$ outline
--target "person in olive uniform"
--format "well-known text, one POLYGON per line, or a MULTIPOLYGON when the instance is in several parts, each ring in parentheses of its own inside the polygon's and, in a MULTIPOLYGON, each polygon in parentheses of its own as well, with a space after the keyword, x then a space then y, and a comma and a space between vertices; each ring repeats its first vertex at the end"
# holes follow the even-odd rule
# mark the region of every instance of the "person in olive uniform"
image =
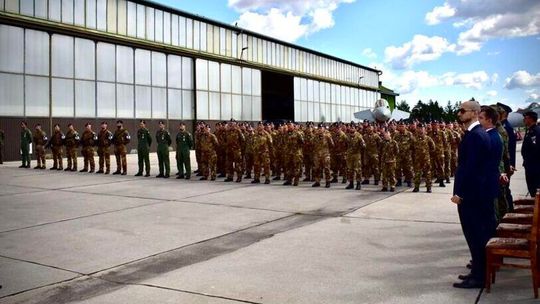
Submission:
POLYGON ((3 130, 0 129, 0 164, 3 164, 3 151, 5 138, 5 134, 3 130))
POLYGON ((68 130, 65 136, 66 136, 65 141, 66 151, 67 163, 67 167, 64 171, 77 171, 77 148, 79 145, 80 137, 78 133, 74 128, 71 122, 68 126, 68 130))
POLYGON ((190 151, 193 147, 193 140, 191 135, 188 131, 187 133, 185 125, 182 121, 179 125, 179 132, 176 136, 176 142, 177 148, 176 153, 176 157, 178 173, 177 179, 190 179, 191 175, 190 155, 190 151), (185 168, 185 173, 183 172, 185 168))
POLYGON ((37 165, 34 169, 45 169, 45 146, 48 140, 46 133, 41 129, 41 123, 40 125, 39 123, 35 125, 35 130, 33 136, 33 141, 35 153, 36 157, 37 165))
POLYGON ((97 133, 93 132, 92 127, 90 123, 85 123, 85 130, 82 135, 81 145, 82 145, 81 153, 84 158, 84 167, 78 172, 86 172, 93 173, 95 169, 94 152, 94 146, 97 140, 97 133), (90 165, 90 171, 87 170, 90 165))
POLYGON ((98 146, 97 152, 99 157, 99 170, 95 173, 100 174, 104 173, 109 174, 110 172, 110 146, 112 142, 113 136, 112 132, 108 130, 108 126, 106 122, 101 122, 101 129, 98 135, 98 142, 97 146, 98 146), (104 172, 103 170, 105 165, 106 171, 104 172))
POLYGON ((158 160, 159 168, 159 174, 155 177, 159 178, 161 177, 164 178, 169 178, 170 174, 169 146, 171 145, 172 141, 170 134, 166 129, 165 131, 165 125, 163 121, 159 121, 159 129, 156 133, 156 140, 158 144, 157 149, 158 160))
POLYGON ((63 170, 63 162, 62 158, 63 148, 65 137, 64 133, 61 130, 59 124, 55 124, 53 133, 50 138, 48 144, 47 142, 46 148, 50 148, 52 152, 53 162, 53 167, 49 170, 63 170))
POLYGON ((26 121, 22 121, 21 124, 21 135, 20 146, 22 161, 22 165, 18 167, 21 168, 30 168, 30 145, 32 141, 32 134, 30 130, 28 129, 26 121))
POLYGON ((117 174, 126 175, 127 173, 127 150, 126 145, 129 144, 131 138, 128 131, 124 129, 122 120, 117 120, 117 129, 114 134, 113 139, 113 144, 116 146, 114 151, 117 165, 117 170, 112 175, 119 175, 117 174))
POLYGON ((150 176, 150 160, 149 156, 150 148, 152 140, 150 133, 146 127, 146 123, 144 120, 140 120, 139 129, 137 132, 138 146, 137 145, 138 163, 138 172, 134 176, 142 176, 144 168, 146 169, 146 176, 150 176))

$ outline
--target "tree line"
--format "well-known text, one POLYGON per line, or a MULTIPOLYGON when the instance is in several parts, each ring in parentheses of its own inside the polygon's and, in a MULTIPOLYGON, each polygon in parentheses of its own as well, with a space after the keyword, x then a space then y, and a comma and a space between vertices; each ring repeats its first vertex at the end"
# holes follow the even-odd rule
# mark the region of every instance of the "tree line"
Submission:
POLYGON ((417 103, 412 109, 406 101, 402 100, 401 102, 397 103, 396 107, 397 109, 411 113, 410 119, 417 120, 423 122, 440 121, 449 122, 453 122, 457 120, 457 113, 460 106, 460 102, 456 102, 452 104, 452 102, 448 101, 446 106, 441 106, 438 101, 428 100, 430 101, 426 103, 421 100, 420 99, 417 103))

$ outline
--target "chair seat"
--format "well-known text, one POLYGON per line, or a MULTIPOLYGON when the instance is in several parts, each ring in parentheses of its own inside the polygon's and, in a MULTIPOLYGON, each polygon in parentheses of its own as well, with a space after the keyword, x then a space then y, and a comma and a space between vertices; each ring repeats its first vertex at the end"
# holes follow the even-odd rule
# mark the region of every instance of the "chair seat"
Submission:
POLYGON ((521 250, 528 251, 529 249, 529 242, 527 239, 515 238, 502 238, 496 237, 490 239, 486 246, 486 249, 494 250, 498 249, 513 250, 521 250))
POLYGON ((523 199, 518 199, 513 201, 514 206, 521 205, 529 205, 534 206, 534 198, 521 198, 523 199))
POLYGON ((517 213, 532 214, 534 211, 534 205, 516 205, 514 208, 513 213, 517 213))
POLYGON ((529 234, 531 231, 531 225, 518 224, 506 223, 500 223, 496 230, 496 235, 497 237, 514 238, 527 238, 529 234))
POLYGON ((532 214, 514 213, 506 213, 501 221, 503 223, 527 224, 532 224, 533 216, 532 214))

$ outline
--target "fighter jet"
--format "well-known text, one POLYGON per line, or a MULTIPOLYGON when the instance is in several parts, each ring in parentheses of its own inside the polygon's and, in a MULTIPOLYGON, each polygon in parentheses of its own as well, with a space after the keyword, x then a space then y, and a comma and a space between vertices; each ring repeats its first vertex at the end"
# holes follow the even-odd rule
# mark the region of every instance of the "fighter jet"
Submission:
POLYGON ((410 113, 396 109, 391 111, 387 100, 380 98, 382 99, 377 100, 375 104, 374 109, 370 109, 361 111, 354 113, 355 118, 362 121, 366 120, 370 122, 384 122, 394 120, 398 121, 401 120, 405 120, 410 117, 410 113))
POLYGON ((523 118, 523 114, 530 111, 534 111, 540 115, 540 104, 535 102, 534 102, 530 104, 530 105, 523 109, 519 109, 515 112, 513 112, 509 113, 508 117, 508 121, 512 127, 516 128, 517 127, 523 127, 524 125, 523 118))

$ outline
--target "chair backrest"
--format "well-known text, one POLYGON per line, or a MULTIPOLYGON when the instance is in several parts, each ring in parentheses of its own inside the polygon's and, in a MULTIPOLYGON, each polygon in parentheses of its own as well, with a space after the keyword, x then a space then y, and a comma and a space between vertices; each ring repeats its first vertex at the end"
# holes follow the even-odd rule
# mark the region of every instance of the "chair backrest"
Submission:
POLYGON ((533 215, 533 221, 531 229, 531 233, 529 239, 531 245, 531 249, 533 249, 533 247, 536 252, 536 245, 540 240, 540 230, 539 232, 540 227, 539 223, 540 219, 540 189, 537 189, 535 200, 533 215))

